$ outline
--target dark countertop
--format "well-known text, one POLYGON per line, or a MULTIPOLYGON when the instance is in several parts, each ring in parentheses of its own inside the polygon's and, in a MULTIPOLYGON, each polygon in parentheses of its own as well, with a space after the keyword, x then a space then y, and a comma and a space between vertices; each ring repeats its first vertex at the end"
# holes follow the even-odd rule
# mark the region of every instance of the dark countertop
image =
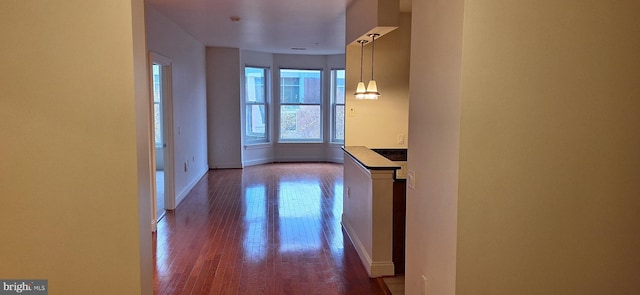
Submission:
POLYGON ((349 155, 366 168, 372 170, 394 170, 401 169, 401 166, 395 163, 374 151, 364 146, 343 146, 342 149, 349 155))

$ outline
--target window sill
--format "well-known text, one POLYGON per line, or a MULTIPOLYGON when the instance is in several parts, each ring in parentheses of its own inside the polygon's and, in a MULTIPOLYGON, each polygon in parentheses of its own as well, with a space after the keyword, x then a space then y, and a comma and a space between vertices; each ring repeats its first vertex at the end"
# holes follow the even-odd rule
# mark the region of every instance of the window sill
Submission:
POLYGON ((265 142, 267 143, 258 143, 248 144, 244 145, 244 149, 247 150, 260 149, 271 148, 273 145, 271 143, 265 142))
POLYGON ((290 141, 279 141, 278 144, 323 144, 326 142, 320 141, 298 141, 292 140, 290 141))

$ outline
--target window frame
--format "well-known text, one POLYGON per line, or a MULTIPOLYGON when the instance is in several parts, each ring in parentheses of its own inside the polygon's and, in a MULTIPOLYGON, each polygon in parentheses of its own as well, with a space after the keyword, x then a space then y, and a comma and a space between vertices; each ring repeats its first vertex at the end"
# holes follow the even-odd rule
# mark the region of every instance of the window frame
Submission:
POLYGON ((270 100, 270 86, 271 82, 270 75, 270 67, 249 65, 245 65, 243 73, 243 105, 244 122, 242 131, 244 140, 246 145, 252 145, 269 143, 271 142, 270 133, 270 106, 269 108, 270 100), (262 102, 248 100, 249 96, 247 92, 247 68, 263 70, 263 89, 264 101, 262 102), (251 117, 248 111, 250 106, 263 106, 264 110, 264 127, 265 129, 263 137, 257 136, 250 134, 250 128, 249 119, 251 117))
MULTIPOLYGON (((323 143, 325 138, 324 133, 325 112, 324 108, 325 104, 324 93, 324 76, 325 70, 322 68, 306 68, 282 67, 278 71, 278 79, 277 120, 277 135, 278 143, 323 143), (283 106, 318 106, 319 112, 319 134, 317 138, 312 138, 308 139, 302 138, 283 138, 282 125, 283 106), (319 96, 318 103, 302 102, 295 103, 289 102, 283 102, 283 77, 282 75, 283 71, 306 71, 311 72, 313 71, 318 73, 319 81, 318 86, 319 96)), ((297 87, 304 87, 302 83, 298 83, 297 87)))
POLYGON ((153 112, 154 120, 153 120, 155 126, 154 127, 154 144, 156 148, 162 148, 164 145, 164 121, 162 111, 163 111, 162 94, 163 96, 162 82, 163 76, 162 69, 162 65, 156 63, 152 63, 152 83, 153 87, 152 91, 153 101, 153 112), (156 111, 156 106, 158 106, 158 110, 156 111))
POLYGON ((330 142, 337 144, 344 144, 345 127, 344 120, 345 122, 346 108, 345 104, 346 102, 346 72, 344 68, 330 68, 330 104, 331 108, 330 119, 330 128, 331 132, 330 137, 331 138, 330 142), (338 106, 342 106, 343 110, 343 114, 342 131, 343 138, 338 140, 337 135, 337 112, 338 106), (343 75, 342 90, 343 94, 342 103, 337 103, 337 96, 338 90, 337 75, 338 70, 343 72, 342 77, 343 75))

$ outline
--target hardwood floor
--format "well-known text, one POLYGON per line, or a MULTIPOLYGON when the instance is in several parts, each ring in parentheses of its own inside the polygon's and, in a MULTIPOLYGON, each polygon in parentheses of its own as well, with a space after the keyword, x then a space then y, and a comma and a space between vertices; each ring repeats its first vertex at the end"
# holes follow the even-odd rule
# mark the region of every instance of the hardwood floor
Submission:
POLYGON ((199 182, 175 211, 168 211, 158 225, 158 231, 154 236, 155 269, 154 294, 385 294, 386 290, 379 280, 369 278, 352 244, 342 230, 340 222, 342 211, 342 165, 325 163, 305 163, 301 164, 272 164, 249 167, 244 169, 212 170, 199 182))

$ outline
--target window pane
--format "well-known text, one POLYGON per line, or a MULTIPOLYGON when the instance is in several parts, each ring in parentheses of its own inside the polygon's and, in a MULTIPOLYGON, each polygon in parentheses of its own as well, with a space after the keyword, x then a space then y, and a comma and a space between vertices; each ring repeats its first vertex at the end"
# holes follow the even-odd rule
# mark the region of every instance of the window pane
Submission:
POLYGON ((300 103, 300 89, 299 78, 288 78, 284 77, 286 78, 281 78, 281 102, 286 103, 300 103))
POLYGON ((331 125, 332 129, 332 142, 344 142, 344 132, 345 88, 345 69, 337 69, 331 71, 331 99, 333 112, 332 116, 332 120, 333 120, 331 125))
POLYGON ((319 105, 281 105, 280 122, 280 138, 284 139, 299 140, 297 139, 308 140, 317 140, 321 139, 321 109, 319 105))
POLYGON ((245 67, 245 86, 246 92, 245 94, 246 98, 246 102, 265 102, 265 96, 266 92, 265 86, 265 82, 266 68, 257 68, 245 67))
POLYGON ((268 123, 268 107, 267 103, 269 100, 267 89, 268 89, 268 68, 254 67, 245 67, 245 93, 244 97, 245 103, 245 140, 248 142, 267 142, 269 130, 268 123))
POLYGON ((321 71, 317 70, 304 70, 282 69, 280 71, 280 101, 283 103, 319 104, 321 103, 321 71))
POLYGON ((162 110, 161 106, 162 96, 161 65, 157 64, 153 64, 152 67, 153 96, 154 102, 154 122, 154 126, 155 146, 163 146, 162 133, 162 110))
POLYGON ((344 114, 345 106, 343 105, 336 105, 335 112, 335 134, 334 136, 336 141, 344 141, 344 114))
POLYGON ((266 124, 267 120, 266 115, 266 109, 265 105, 262 104, 258 105, 246 105, 246 134, 248 140, 266 140, 266 124))
POLYGON ((335 103, 338 104, 344 104, 345 102, 345 70, 336 70, 334 71, 335 75, 335 103))
POLYGON ((154 103, 154 124, 155 132, 154 130, 155 140, 155 144, 160 147, 163 143, 162 142, 162 130, 161 126, 162 126, 160 110, 160 104, 158 103, 154 103))
POLYGON ((153 64, 152 67, 152 71, 153 71, 152 75, 153 81, 153 92, 154 102, 160 102, 161 100, 161 93, 160 82, 161 84, 160 70, 161 66, 157 64, 153 64))

